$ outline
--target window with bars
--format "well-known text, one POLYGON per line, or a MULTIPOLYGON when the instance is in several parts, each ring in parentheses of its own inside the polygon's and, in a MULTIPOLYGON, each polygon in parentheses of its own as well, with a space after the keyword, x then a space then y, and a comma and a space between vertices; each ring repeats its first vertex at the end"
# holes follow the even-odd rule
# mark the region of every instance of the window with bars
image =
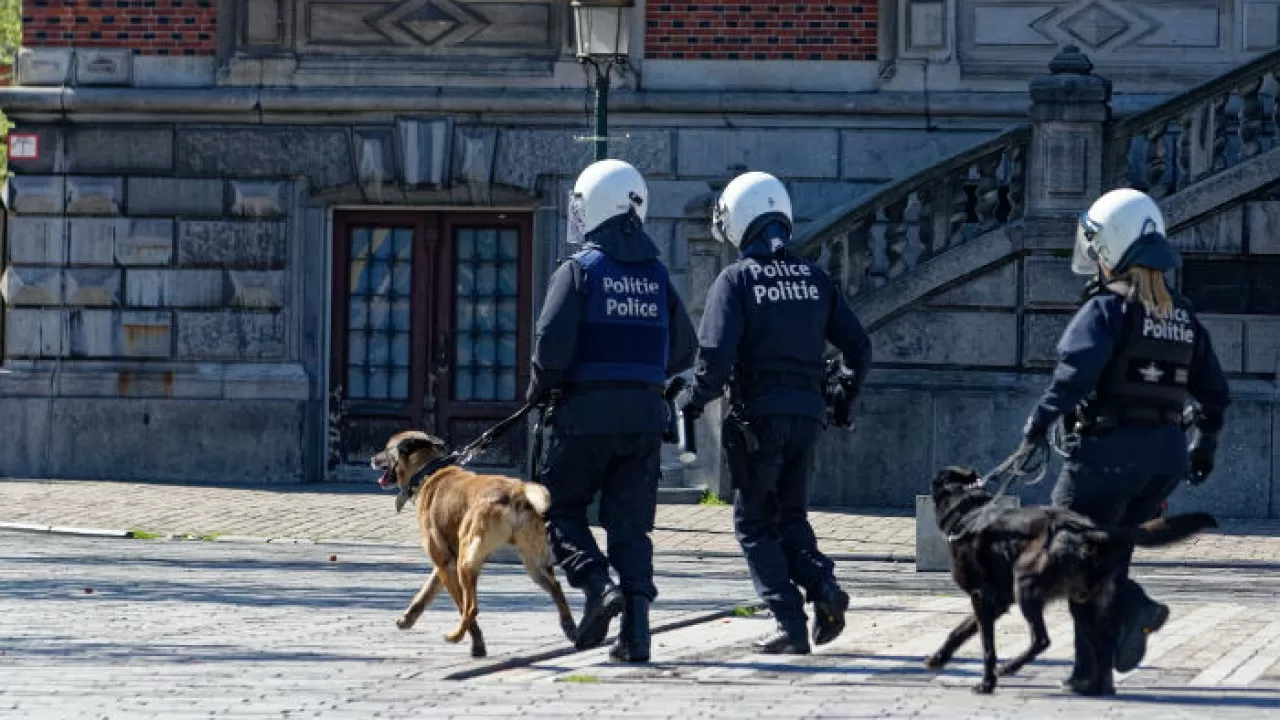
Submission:
POLYGON ((504 229, 457 229, 455 236, 455 348, 454 399, 460 401, 510 402, 517 399, 517 336, 519 320, 519 230, 504 229))
POLYGON ((402 400, 409 398, 409 381, 411 313, 410 295, 413 271, 413 230, 408 228, 380 228, 360 227, 352 230, 351 247, 347 368, 347 398, 402 400))

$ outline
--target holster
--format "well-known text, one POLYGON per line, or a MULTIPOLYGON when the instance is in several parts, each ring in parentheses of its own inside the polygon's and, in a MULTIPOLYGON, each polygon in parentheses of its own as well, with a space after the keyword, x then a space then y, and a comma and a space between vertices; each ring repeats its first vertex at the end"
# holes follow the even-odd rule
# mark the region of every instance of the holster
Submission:
POLYGON ((722 426, 722 447, 732 485, 735 489, 749 477, 751 462, 750 456, 759 449, 759 439, 746 421, 735 415, 728 415, 722 426))
POLYGON ((534 429, 533 454, 532 458, 531 477, 531 482, 540 482, 540 478, 545 430, 553 426, 555 410, 561 399, 561 391, 554 390, 549 393, 546 403, 540 408, 539 417, 534 429))

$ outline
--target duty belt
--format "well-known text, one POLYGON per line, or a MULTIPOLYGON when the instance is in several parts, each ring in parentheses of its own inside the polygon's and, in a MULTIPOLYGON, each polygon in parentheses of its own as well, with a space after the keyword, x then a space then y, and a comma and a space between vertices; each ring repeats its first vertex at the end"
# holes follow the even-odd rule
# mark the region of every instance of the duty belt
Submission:
POLYGON ((568 394, 605 390, 639 390, 652 392, 661 396, 664 389, 664 385, 636 381, 614 380, 595 380, 593 381, 573 382, 565 384, 565 389, 568 394))
POLYGON ((1183 411, 1162 408, 1142 407, 1129 407, 1127 408, 1103 408, 1087 415, 1082 428, 1086 432, 1105 432, 1124 426, 1159 426, 1168 425, 1180 427, 1183 423, 1183 411))
POLYGON ((822 394, 824 388, 822 378, 818 375, 801 372, 769 371, 743 373, 743 384, 750 394, 758 394, 769 388, 777 386, 811 390, 822 394))

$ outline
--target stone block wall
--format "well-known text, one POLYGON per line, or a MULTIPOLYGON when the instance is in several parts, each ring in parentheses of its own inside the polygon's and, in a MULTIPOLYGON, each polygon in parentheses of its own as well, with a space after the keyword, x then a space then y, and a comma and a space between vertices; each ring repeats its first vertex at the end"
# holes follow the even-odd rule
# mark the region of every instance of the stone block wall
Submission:
POLYGON ((655 59, 716 60, 810 60, 873 61, 877 59, 878 1, 770 0, 752 0, 685 2, 650 0, 645 5, 645 57, 655 59))
POLYGON ((176 152, 180 130, 172 125, 33 125, 45 150, 40 160, 15 162, 5 190, 6 222, 0 289, 4 376, 0 386, 0 409, 27 424, 33 446, 10 444, 0 451, 0 475, 134 479, 288 481, 305 477, 307 459, 304 454, 316 353, 307 353, 302 331, 308 325, 298 314, 300 211, 296 176, 248 177, 187 169, 176 152))
MULTIPOLYGON (((213 360, 281 361, 286 359, 285 307, 288 228, 281 205, 272 208, 274 219, 237 217, 225 201, 238 181, 175 178, 19 175, 11 179, 7 263, 0 284, 6 306, 5 359, 74 358, 204 361, 213 360)), ((255 184, 257 191, 279 199, 285 182, 255 184)))

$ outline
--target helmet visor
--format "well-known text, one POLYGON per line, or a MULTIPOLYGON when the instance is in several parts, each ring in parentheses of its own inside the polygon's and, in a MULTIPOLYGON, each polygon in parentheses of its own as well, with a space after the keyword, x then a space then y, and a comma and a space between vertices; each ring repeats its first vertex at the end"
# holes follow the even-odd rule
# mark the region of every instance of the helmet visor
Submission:
POLYGON ((585 209, 582 197, 571 192, 569 200, 566 222, 566 242, 570 245, 580 245, 584 243, 586 234, 585 225, 585 209))
POLYGON ((714 239, 722 243, 731 243, 728 234, 726 225, 728 220, 722 200, 717 200, 713 209, 711 228, 714 239))
POLYGON ((1080 216, 1077 229, 1077 233, 1072 255, 1071 266, 1073 273, 1084 276, 1092 276, 1098 274, 1098 255, 1094 247, 1094 239, 1101 230, 1102 226, 1089 219, 1087 211, 1080 216))

